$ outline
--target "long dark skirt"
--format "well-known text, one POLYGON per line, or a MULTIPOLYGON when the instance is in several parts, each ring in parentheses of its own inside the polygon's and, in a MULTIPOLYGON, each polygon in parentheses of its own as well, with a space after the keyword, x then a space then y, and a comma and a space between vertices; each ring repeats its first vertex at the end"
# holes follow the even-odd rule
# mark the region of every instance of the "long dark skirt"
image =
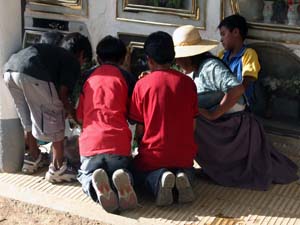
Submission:
POLYGON ((234 187, 247 188, 259 190, 267 190, 272 183, 286 184, 298 179, 297 174, 298 166, 284 155, 276 150, 267 139, 263 127, 253 114, 246 112, 240 112, 226 115, 215 121, 208 121, 203 118, 197 118, 196 140, 198 145, 198 151, 196 160, 202 168, 204 173, 209 176, 212 180, 221 185, 234 187))

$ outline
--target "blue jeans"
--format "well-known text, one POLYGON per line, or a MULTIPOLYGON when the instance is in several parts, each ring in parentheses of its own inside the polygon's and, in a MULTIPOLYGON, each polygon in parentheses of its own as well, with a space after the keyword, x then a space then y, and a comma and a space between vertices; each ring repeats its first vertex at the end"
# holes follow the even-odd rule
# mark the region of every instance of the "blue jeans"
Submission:
POLYGON ((83 192, 87 194, 89 196, 96 202, 98 201, 96 193, 92 185, 92 175, 94 171, 101 168, 105 170, 110 180, 111 184, 112 188, 113 187, 111 179, 112 175, 116 170, 121 169, 125 169, 128 173, 127 169, 131 161, 131 157, 128 157, 110 154, 98 154, 98 155, 87 157, 81 156, 81 166, 78 172, 78 176, 77 178, 78 180, 82 185, 83 192))
POLYGON ((164 172, 169 171, 173 173, 175 175, 180 172, 184 172, 187 176, 191 184, 192 184, 193 179, 194 175, 194 168, 184 169, 177 168, 175 169, 170 169, 163 168, 156 170, 147 172, 143 172, 135 170, 134 171, 133 173, 134 179, 138 185, 143 185, 152 195, 156 197, 157 194, 160 186, 160 181, 162 176, 164 172))

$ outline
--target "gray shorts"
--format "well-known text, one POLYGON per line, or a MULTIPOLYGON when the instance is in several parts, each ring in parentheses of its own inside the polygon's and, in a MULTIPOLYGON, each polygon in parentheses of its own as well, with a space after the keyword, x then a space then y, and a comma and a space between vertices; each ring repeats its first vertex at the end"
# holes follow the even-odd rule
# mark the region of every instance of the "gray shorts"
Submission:
POLYGON ((33 136, 38 140, 50 142, 56 142, 64 139, 65 117, 63 105, 59 98, 55 87, 53 83, 36 79, 36 78, 17 72, 4 72, 4 80, 13 98, 19 118, 25 131, 32 131, 33 136))

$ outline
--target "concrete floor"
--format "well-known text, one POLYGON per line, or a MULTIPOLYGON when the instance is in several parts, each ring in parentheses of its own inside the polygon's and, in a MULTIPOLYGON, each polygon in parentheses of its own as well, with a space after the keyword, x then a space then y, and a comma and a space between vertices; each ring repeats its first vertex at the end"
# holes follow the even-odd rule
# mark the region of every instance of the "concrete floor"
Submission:
MULTIPOLYGON (((0 173, 0 195, 4 197, 10 198, 62 211, 69 212, 76 215, 97 220, 110 224, 174 224, 229 225, 300 225, 300 183, 299 181, 286 185, 274 185, 270 190, 265 192, 246 190, 235 188, 228 188, 216 185, 204 179, 196 179, 194 190, 197 197, 196 201, 191 204, 182 205, 174 204, 169 207, 156 207, 150 197, 144 195, 139 197, 139 207, 133 210, 123 212, 119 215, 115 215, 107 213, 98 205, 90 200, 82 191, 79 183, 54 185, 47 182, 44 178, 45 170, 40 173, 33 176, 21 174, 14 174, 0 173)), ((300 151, 295 151, 289 148, 283 152, 300 166, 300 151)))
POLYGON ((264 224, 273 225, 282 224, 296 225, 300 224, 300 182, 295 182, 288 185, 274 185, 268 192, 263 192, 221 187, 204 180, 198 179, 194 188, 197 199, 194 203, 190 204, 182 205, 175 204, 169 207, 158 208, 153 203, 149 197, 139 198, 139 202, 140 206, 136 209, 130 211, 122 212, 120 216, 107 213, 83 194, 79 183, 52 185, 43 179, 44 172, 34 176, 30 176, 21 174, 12 174, 0 173, 0 195, 6 197, 63 211, 69 212, 73 214, 101 221, 110 224, 191 224, 214 225, 241 225, 245 224, 266 225, 264 224))

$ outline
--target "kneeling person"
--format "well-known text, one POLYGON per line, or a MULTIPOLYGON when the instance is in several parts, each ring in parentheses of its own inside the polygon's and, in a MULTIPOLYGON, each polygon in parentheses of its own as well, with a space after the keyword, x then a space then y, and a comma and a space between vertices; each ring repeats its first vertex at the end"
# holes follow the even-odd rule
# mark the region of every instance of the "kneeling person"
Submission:
POLYGON ((137 198, 132 185, 132 179, 130 173, 126 170, 131 160, 131 133, 127 121, 127 109, 130 94, 133 88, 130 74, 124 71, 118 66, 122 64, 126 54, 126 47, 122 41, 111 36, 107 36, 99 42, 96 50, 100 66, 95 69, 85 82, 80 97, 77 112, 77 116, 82 122, 82 132, 79 138, 79 146, 82 164, 79 171, 78 179, 82 185, 83 191, 95 201, 100 203, 105 210, 109 212, 113 212, 118 209, 122 210, 136 207, 137 203, 137 198))
POLYGON ((193 135, 195 118, 198 114, 196 87, 193 80, 181 73, 170 68, 175 56, 173 41, 171 36, 164 32, 159 31, 151 34, 145 42, 144 48, 148 63, 151 72, 138 81, 134 89, 131 103, 129 116, 130 120, 137 123, 137 130, 140 141, 138 149, 138 154, 134 159, 134 176, 138 182, 146 187, 155 197, 157 206, 163 206, 172 204, 174 199, 173 190, 178 191, 178 203, 184 203, 194 201, 194 194, 191 185, 193 174, 193 160, 196 154, 196 146, 193 135))

